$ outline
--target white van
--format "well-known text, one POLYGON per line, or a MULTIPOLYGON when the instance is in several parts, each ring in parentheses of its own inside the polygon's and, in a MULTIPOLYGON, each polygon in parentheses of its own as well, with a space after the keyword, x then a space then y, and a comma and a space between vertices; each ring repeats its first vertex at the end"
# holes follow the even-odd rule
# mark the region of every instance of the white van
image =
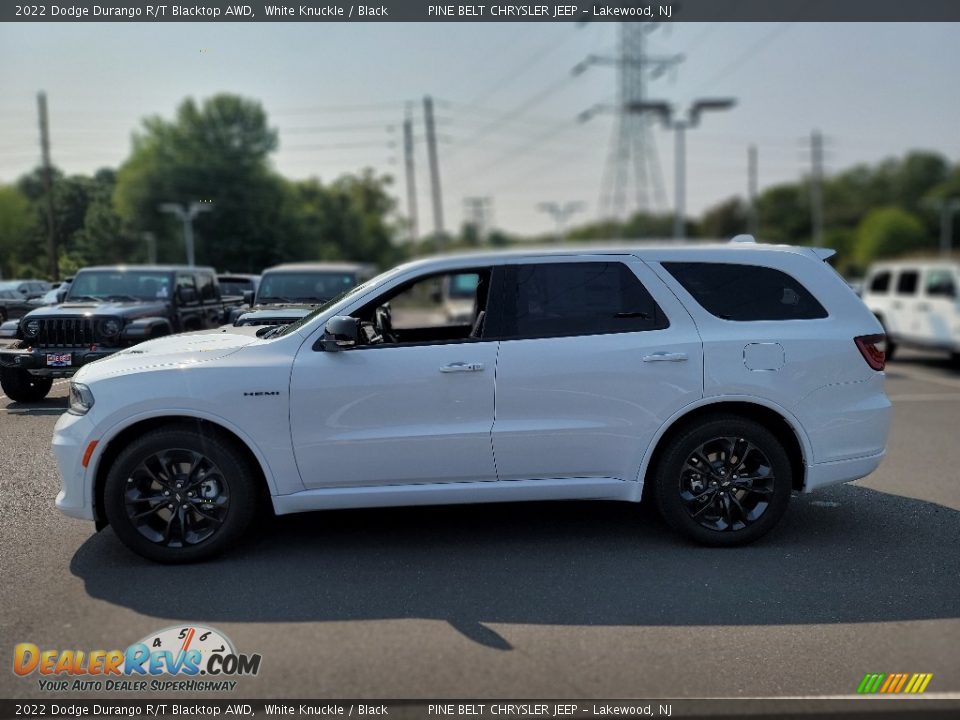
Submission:
POLYGON ((886 353, 889 360, 896 345, 912 346, 949 352, 955 361, 960 362, 960 300, 957 295, 960 284, 960 263, 954 261, 917 260, 874 264, 869 270, 863 288, 863 300, 884 326, 888 339, 886 353))

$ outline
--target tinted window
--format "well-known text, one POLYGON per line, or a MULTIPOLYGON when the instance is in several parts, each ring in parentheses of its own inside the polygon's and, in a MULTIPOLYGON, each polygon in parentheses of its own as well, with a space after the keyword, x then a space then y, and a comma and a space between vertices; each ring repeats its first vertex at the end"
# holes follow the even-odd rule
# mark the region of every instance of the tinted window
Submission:
POLYGON ((635 274, 621 262, 591 262, 518 265, 506 268, 503 337, 537 338, 630 332, 660 329, 670 326, 667 319, 635 274))
POLYGON ((170 278, 168 273, 156 271, 140 271, 132 270, 92 270, 79 273, 69 287, 69 296, 70 300, 86 297, 92 297, 96 299, 107 299, 111 298, 122 299, 130 297, 137 299, 149 299, 168 298, 171 293, 169 286, 170 278))
POLYGON ((213 275, 200 273, 196 277, 199 293, 201 301, 208 301, 216 299, 216 287, 215 289, 213 275))
POLYGON ((873 276, 870 282, 869 291, 873 293, 886 293, 889 289, 891 278, 891 273, 888 271, 882 271, 873 276))
POLYGON ((802 284, 784 272, 769 267, 724 263, 663 263, 663 267, 671 273, 699 304, 712 314, 725 320, 742 321, 814 319, 827 317, 827 312, 802 284))
POLYGON ((897 281, 896 288, 897 294, 911 295, 916 293, 918 282, 919 273, 914 270, 906 270, 900 272, 897 281))

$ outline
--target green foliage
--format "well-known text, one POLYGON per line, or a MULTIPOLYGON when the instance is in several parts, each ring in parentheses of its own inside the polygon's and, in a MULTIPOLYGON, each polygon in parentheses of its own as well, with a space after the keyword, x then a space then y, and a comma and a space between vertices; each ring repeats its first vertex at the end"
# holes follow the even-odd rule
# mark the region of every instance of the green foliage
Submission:
POLYGON ((14 186, 0 186, 0 274, 6 279, 20 274, 21 266, 30 260, 24 251, 28 246, 25 240, 32 236, 35 217, 27 197, 14 186))
POLYGON ((876 259, 893 257, 935 246, 935 241, 929 236, 920 220, 913 214, 899 207, 884 207, 869 211, 857 228, 854 258, 859 265, 864 266, 876 259))

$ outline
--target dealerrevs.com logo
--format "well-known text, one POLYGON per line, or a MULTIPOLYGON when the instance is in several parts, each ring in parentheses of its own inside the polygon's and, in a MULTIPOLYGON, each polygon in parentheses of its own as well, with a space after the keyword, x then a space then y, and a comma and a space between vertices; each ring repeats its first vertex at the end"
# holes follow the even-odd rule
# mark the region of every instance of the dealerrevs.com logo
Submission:
POLYGON ((123 692, 164 691, 231 691, 236 688, 238 676, 256 676, 260 670, 261 654, 238 654, 229 638, 211 627, 193 626, 172 626, 151 634, 122 650, 41 649, 37 644, 26 642, 17 644, 14 649, 13 672, 20 677, 36 676, 41 691, 118 691, 123 692))

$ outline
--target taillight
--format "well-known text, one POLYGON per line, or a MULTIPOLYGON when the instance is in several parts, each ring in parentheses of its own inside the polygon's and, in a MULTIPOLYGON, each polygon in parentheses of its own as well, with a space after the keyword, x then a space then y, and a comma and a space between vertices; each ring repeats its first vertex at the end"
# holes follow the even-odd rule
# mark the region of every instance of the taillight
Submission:
POLYGON ((883 334, 873 334, 854 338, 855 343, 866 361, 871 368, 877 371, 881 371, 885 369, 886 355, 885 346, 887 337, 883 334))

